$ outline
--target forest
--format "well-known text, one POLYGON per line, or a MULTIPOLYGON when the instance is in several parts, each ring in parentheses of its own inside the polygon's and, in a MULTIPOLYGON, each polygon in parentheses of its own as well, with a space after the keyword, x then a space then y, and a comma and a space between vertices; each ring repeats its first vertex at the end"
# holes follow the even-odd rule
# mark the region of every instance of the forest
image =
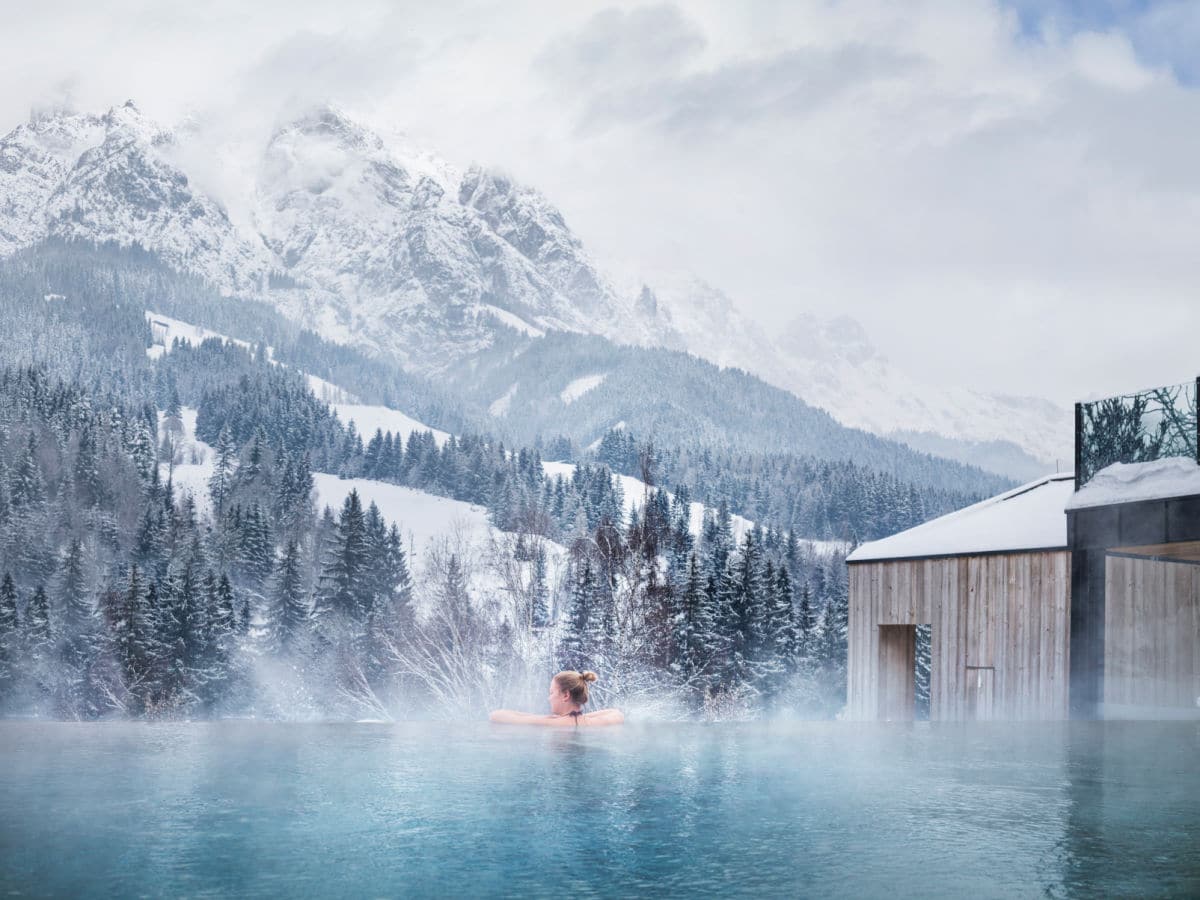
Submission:
POLYGON ((101 264, 58 249, 45 255, 16 257, 0 273, 0 312, 12 326, 0 338, 0 706, 6 714, 65 718, 247 716, 274 718, 463 716, 499 705, 537 705, 547 676, 561 668, 592 668, 601 674, 596 699, 669 717, 834 716, 844 703, 846 604, 845 552, 860 540, 882 536, 975 498, 911 483, 861 464, 702 443, 664 445, 612 428, 588 451, 563 438, 521 447, 488 433, 470 405, 456 406, 450 389, 431 385, 284 325, 250 304, 241 332, 236 310, 135 256, 116 254, 101 264), (420 549, 404 543, 399 525, 355 489, 339 508, 318 508, 314 472, 403 486, 487 509, 487 534, 453 534, 420 549), (370 400, 424 394, 418 412, 458 431, 439 443, 431 430, 363 435, 314 394, 300 358, 370 400), (151 347, 150 302, 182 316, 184 298, 200 297, 188 315, 247 338, 151 347), (175 467, 200 457, 212 468, 201 497, 174 484, 175 467), (547 473, 543 453, 572 462, 569 475, 547 473), (627 497, 621 474, 638 478, 640 496, 627 497), (190 413, 196 428, 189 441, 183 422, 190 413))

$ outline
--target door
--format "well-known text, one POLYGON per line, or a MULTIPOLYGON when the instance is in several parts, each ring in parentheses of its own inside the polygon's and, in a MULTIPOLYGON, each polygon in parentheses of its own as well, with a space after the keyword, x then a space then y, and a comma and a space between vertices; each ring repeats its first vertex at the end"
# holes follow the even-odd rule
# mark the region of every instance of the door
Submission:
POLYGON ((878 718, 883 721, 913 721, 915 704, 914 681, 916 625, 881 625, 879 647, 880 657, 878 695, 879 701, 878 718))

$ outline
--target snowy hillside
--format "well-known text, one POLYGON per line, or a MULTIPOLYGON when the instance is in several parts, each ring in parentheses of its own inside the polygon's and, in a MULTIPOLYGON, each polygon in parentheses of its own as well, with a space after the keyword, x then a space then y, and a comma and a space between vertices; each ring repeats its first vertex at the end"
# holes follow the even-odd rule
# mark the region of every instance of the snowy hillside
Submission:
MULTIPOLYGON (((391 483, 363 478, 343 479, 329 473, 313 473, 318 511, 327 506, 338 512, 351 491, 357 490, 364 508, 374 502, 388 525, 396 523, 414 560, 420 561, 440 541, 446 541, 459 553, 469 553, 481 559, 489 556, 491 541, 505 541, 505 536, 492 526, 483 507, 391 483)), ((169 428, 165 415, 160 413, 160 431, 169 437, 175 449, 174 462, 160 462, 160 476, 165 481, 169 479, 177 496, 191 495, 198 516, 210 515, 212 506, 209 486, 215 458, 214 448, 195 436, 197 410, 185 406, 181 411, 181 428, 169 428)), ((549 572, 557 577, 565 565, 565 548, 545 540, 549 572)), ((483 565, 476 567, 476 587, 496 588, 500 586, 483 565)))
MULTIPOLYGON (((425 150, 391 144, 335 109, 320 106, 277 126, 267 143, 231 169, 246 173, 243 185, 232 174, 222 189, 237 196, 209 196, 186 171, 199 152, 189 128, 173 130, 148 120, 131 101, 99 115, 60 112, 36 116, 0 140, 0 257, 50 238, 141 246, 178 270, 198 275, 226 294, 260 299, 328 338, 393 357, 413 372, 434 376, 513 335, 534 341, 555 330, 600 335, 618 343, 686 350, 724 366, 739 366, 827 411, 844 424, 898 437, 921 449, 1011 468, 1051 464, 1070 448, 1069 415, 1043 400, 989 396, 961 387, 923 384, 893 367, 871 346, 861 325, 845 317, 823 322, 803 314, 782 334, 771 334, 741 314, 731 297, 693 277, 615 280, 600 269, 557 208, 545 196, 502 173, 475 166, 462 173, 425 150), (1037 459, 1008 463, 1007 447, 1037 459)), ((600 371, 560 388, 562 404, 587 403, 604 376, 600 371)), ((507 384, 493 386, 493 414, 504 415, 507 384)))
MULTIPOLYGON (((153 344, 147 348, 147 355, 152 359, 156 359, 171 350, 174 340, 186 341, 194 345, 212 338, 231 343, 246 349, 252 349, 249 342, 235 338, 152 311, 147 311, 145 315, 150 326, 153 344)), ((350 410, 359 409, 352 394, 322 378, 306 373, 305 377, 311 390, 318 399, 330 404, 339 404, 350 410)), ((281 366, 274 358, 273 348, 267 346, 267 358, 281 366)), ((419 430, 428 430, 414 420, 406 420, 419 430)), ((361 407, 365 410, 377 409, 373 407, 361 407)))
POLYGON ((387 521, 398 525, 407 545, 420 553, 426 551, 433 540, 455 534, 465 534, 476 540, 484 538, 492 531, 486 510, 482 507, 390 483, 361 478, 343 479, 328 473, 314 473, 318 507, 339 510, 351 490, 357 490, 365 506, 373 502, 387 521))
POLYGON ((431 428, 399 411, 384 406, 346 403, 332 403, 332 407, 342 422, 348 425, 352 423, 364 442, 369 440, 377 430, 407 439, 411 432, 432 432, 439 447, 451 436, 446 432, 431 428))
MULTIPOLYGON (((647 487, 643 481, 628 475, 616 475, 621 485, 625 513, 627 517, 633 509, 644 507, 647 487)), ((547 475, 554 477, 561 476, 569 480, 572 476, 575 466, 569 463, 549 461, 543 463, 543 468, 547 475)), ((691 507, 690 530, 695 537, 701 534, 706 507, 698 502, 692 502, 691 507)), ((738 541, 743 540, 746 532, 753 528, 753 523, 739 515, 733 515, 731 519, 734 538, 738 541)))
POLYGON ((986 394, 957 385, 951 372, 942 386, 924 383, 896 368, 873 346, 864 326, 846 315, 826 321, 805 313, 795 318, 787 328, 774 335, 742 316, 730 297, 696 278, 661 276, 653 295, 690 351, 722 365, 741 367, 825 410, 846 425, 901 440, 914 448, 978 465, 1016 477, 1053 471, 1055 460, 1070 460, 1073 437, 1071 413, 1044 399, 986 394), (1004 444, 1016 451, 1004 454, 1004 444))

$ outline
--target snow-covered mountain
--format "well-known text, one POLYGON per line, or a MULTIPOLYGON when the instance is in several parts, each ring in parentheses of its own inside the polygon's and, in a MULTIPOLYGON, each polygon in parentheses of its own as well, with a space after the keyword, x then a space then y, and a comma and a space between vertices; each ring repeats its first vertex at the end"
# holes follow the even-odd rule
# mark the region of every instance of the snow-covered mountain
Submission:
POLYGON ((695 277, 658 276, 653 293, 658 306, 690 351, 722 365, 741 367, 827 411, 844 424, 903 441, 917 449, 972 463, 1028 481, 1059 460, 1069 465, 1073 436, 1070 412, 1045 399, 988 394, 953 384, 935 385, 922 382, 891 364, 872 344, 865 328, 856 320, 845 315, 826 320, 804 313, 774 336, 741 314, 729 296, 695 277))
POLYGON ((49 237, 141 246, 158 254, 166 263, 184 270, 199 273, 226 293, 255 293, 263 288, 272 260, 259 241, 238 232, 219 201, 195 189, 170 159, 174 136, 151 122, 131 102, 100 115, 64 113, 37 116, 10 132, 0 143, 0 253, 6 254, 49 237))
POLYGON ((434 375, 466 359, 512 329, 534 338, 555 330, 597 334, 621 343, 684 349, 725 366, 739 366, 829 412, 844 423, 899 438, 944 455, 978 456, 981 448, 1006 446, 1044 462, 1064 455, 1070 443, 1068 414, 1045 401, 987 396, 963 388, 923 385, 891 366, 871 346, 861 325, 846 317, 824 322, 804 315, 782 334, 770 336, 722 292, 695 279, 662 278, 619 287, 595 262, 546 197, 498 172, 476 166, 463 172, 425 152, 387 142, 335 109, 320 106, 279 125, 245 170, 252 173, 235 198, 209 195, 187 171, 196 154, 192 129, 163 129, 129 102, 100 115, 58 111, 36 115, 0 140, 0 257, 48 238, 140 245, 180 270, 199 275, 225 293, 267 300, 293 319, 333 339, 392 355, 413 371, 434 375), (235 199, 240 214, 232 218, 227 209, 235 199))

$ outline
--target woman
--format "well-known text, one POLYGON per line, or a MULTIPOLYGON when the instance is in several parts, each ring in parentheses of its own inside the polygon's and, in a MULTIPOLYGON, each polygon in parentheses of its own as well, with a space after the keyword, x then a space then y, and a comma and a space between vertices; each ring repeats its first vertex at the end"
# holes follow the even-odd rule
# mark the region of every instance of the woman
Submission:
POLYGON ((579 672, 566 670, 558 673, 551 679, 548 698, 551 711, 550 716, 509 710, 497 710, 490 713, 490 721, 498 723, 573 727, 613 725, 624 723, 624 716, 620 710, 613 708, 584 713, 580 710, 588 701, 588 684, 597 681, 597 675, 591 671, 579 672))

